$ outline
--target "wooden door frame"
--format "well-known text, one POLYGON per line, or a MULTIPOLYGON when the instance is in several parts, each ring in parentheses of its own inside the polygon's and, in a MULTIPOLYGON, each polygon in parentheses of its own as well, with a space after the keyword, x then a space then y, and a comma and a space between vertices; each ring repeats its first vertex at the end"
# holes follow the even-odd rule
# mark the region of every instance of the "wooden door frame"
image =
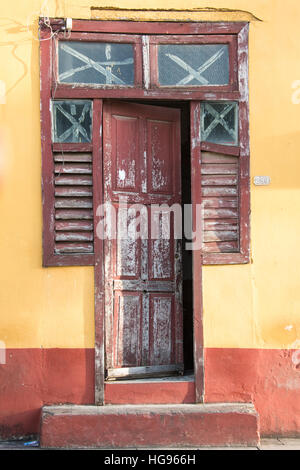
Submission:
MULTIPOLYGON (((104 242, 95 235, 95 266, 94 271, 95 299, 95 405, 105 405, 105 305, 104 292, 105 281, 104 258, 104 242)), ((202 280, 202 271, 203 259, 201 250, 193 250, 193 334, 194 342, 193 346, 195 387, 195 402, 201 404, 204 400, 204 370, 203 325, 202 280)), ((190 101, 191 180, 191 199, 193 207, 193 231, 195 231, 196 210, 195 205, 201 203, 200 132, 200 101, 190 101)), ((93 145, 98 157, 97 162, 103 162, 103 123, 102 119, 103 113, 103 100, 96 100, 95 112, 100 114, 96 117, 94 113, 93 136, 93 145)), ((98 164, 93 171, 94 197, 94 221, 98 220, 96 216, 97 206, 103 202, 103 167, 98 164)), ((152 99, 145 99, 146 103, 152 99)))
POLYGON ((105 356, 104 345, 104 289, 103 242, 96 235, 97 208, 103 201, 102 172, 102 109, 103 99, 109 98, 118 99, 171 100, 190 101, 190 125, 192 137, 191 146, 191 159, 193 167, 191 179, 192 202, 201 204, 201 178, 200 163, 201 149, 226 153, 226 146, 200 145, 199 136, 200 114, 200 101, 219 100, 239 101, 240 116, 239 121, 240 146, 239 150, 240 164, 239 172, 241 201, 240 206, 240 251, 233 253, 203 253, 194 251, 193 261, 194 279, 194 306, 193 311, 194 333, 194 354, 196 402, 202 402, 204 389, 203 327, 202 322, 202 264, 240 264, 249 262, 249 243, 250 237, 249 224, 250 202, 249 179, 248 80, 248 38, 249 22, 145 22, 82 20, 73 20, 72 31, 66 39, 77 39, 81 35, 87 40, 93 41, 99 33, 128 36, 141 35, 140 50, 136 57, 138 69, 150 59, 149 52, 151 44, 147 43, 147 35, 196 35, 236 35, 237 53, 230 57, 234 62, 232 72, 237 79, 232 81, 232 87, 221 91, 215 85, 208 90, 201 87, 176 89, 175 87, 157 88, 143 67, 143 77, 138 70, 139 86, 131 87, 76 86, 57 82, 56 69, 57 39, 66 40, 65 19, 52 18, 46 22, 40 19, 41 83, 42 163, 43 181, 43 241, 44 266, 81 265, 94 265, 95 319, 95 402, 100 405, 105 403, 104 390, 105 356), (93 119, 92 144, 60 144, 59 149, 82 151, 87 149, 93 153, 94 254, 56 255, 53 249, 53 162, 51 144, 51 114, 49 104, 52 99, 79 99, 93 99, 93 119))

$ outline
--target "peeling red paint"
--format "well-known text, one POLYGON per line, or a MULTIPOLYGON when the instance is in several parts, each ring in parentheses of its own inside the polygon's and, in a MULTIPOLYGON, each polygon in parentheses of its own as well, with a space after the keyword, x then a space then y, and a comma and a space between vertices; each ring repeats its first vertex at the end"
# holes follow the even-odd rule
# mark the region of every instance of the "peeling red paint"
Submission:
MULTIPOLYGON (((7 349, 7 363, 0 366, 0 439, 5 439, 39 433, 41 407, 46 404, 72 403, 77 404, 94 404, 94 349, 7 349)), ((298 352, 298 350, 215 348, 205 348, 205 402, 253 402, 260 417, 261 436, 299 436, 300 421, 299 380, 300 372, 293 361, 298 352)), ((190 385, 184 384, 178 396, 178 401, 182 397, 182 403, 191 395, 190 385), (184 386, 188 391, 184 398, 184 386)), ((107 399, 116 402, 121 389, 122 388, 107 391, 107 399)), ((127 397, 123 395, 121 404, 135 399, 133 388, 129 387, 127 397)), ((151 395, 157 398, 157 391, 152 390, 146 391, 144 386, 142 394, 146 400, 151 395)), ((161 396, 172 397, 173 393, 172 387, 169 383, 161 396)), ((123 387, 112 383, 110 387, 123 387)))

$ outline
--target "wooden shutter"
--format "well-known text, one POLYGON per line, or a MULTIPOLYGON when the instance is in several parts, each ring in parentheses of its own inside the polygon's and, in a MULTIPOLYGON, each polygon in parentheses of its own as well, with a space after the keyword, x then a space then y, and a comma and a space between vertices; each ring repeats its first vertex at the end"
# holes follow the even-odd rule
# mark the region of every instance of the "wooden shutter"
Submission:
POLYGON ((44 214, 43 239, 43 266, 78 265, 94 265, 94 214, 93 191, 93 151, 67 151, 63 153, 53 146, 48 160, 43 162, 43 210, 44 214))
POLYGON ((92 178, 92 153, 85 152, 80 153, 68 152, 70 153, 53 152, 54 168, 54 216, 55 220, 54 227, 55 232, 54 237, 54 254, 72 254, 93 253, 94 249, 93 244, 93 201, 92 178))
MULTIPOLYGON (((42 193, 43 215, 43 266, 52 266, 94 265, 94 214, 101 197, 100 191, 95 191, 99 184, 95 182, 96 174, 101 177, 100 163, 101 145, 100 125, 101 121, 102 100, 93 100, 93 109, 91 137, 91 142, 83 143, 52 143, 51 103, 55 97, 51 96, 52 44, 50 40, 43 40, 41 44, 41 123, 42 145, 42 193), (93 197, 93 188, 96 195, 93 197)), ((46 39, 48 33, 43 33, 46 39)))
POLYGON ((239 251, 239 177, 238 173, 239 167, 238 157, 229 155, 219 154, 212 152, 201 152, 201 180, 203 208, 203 253, 235 253, 239 251))

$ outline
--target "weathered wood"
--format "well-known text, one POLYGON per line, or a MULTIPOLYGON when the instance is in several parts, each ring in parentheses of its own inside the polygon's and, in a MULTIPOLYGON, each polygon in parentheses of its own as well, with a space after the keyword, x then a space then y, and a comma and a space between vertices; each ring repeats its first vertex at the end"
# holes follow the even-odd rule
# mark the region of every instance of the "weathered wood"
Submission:
POLYGON ((208 252, 220 253, 233 252, 238 251, 238 242, 234 241, 227 241, 225 242, 211 242, 205 243, 203 247, 203 251, 208 252))
POLYGON ((167 292, 173 292, 175 287, 173 281, 158 281, 160 282, 155 281, 143 280, 139 279, 137 280, 114 280, 114 289, 119 290, 123 289, 126 291, 141 291, 145 290, 149 292, 154 292, 158 291, 167 292))
POLYGON ((241 30, 238 35, 238 66, 239 88, 241 92, 241 100, 239 104, 239 134, 241 151, 240 162, 240 252, 248 263, 250 259, 250 174, 249 163, 250 159, 249 136, 249 102, 248 79, 248 40, 249 26, 247 23, 241 30))
MULTIPOLYGON (((85 32, 119 33, 136 34, 209 34, 236 34, 240 32, 247 23, 243 22, 160 22, 150 21, 152 22, 135 21, 103 21, 99 22, 98 20, 82 20, 74 19, 72 26, 72 31, 85 32)), ((55 28, 57 20, 55 19, 51 20, 55 28)))
POLYGON ((201 160, 202 164, 236 164, 238 163, 238 159, 236 156, 226 155, 218 153, 212 152, 208 152, 202 151, 201 154, 201 160))
POLYGON ((204 230, 215 230, 219 231, 226 230, 232 231, 233 230, 238 230, 239 226, 238 221, 238 219, 205 219, 204 222, 204 230))
POLYGON ((202 190, 202 195, 205 197, 219 197, 234 196, 238 196, 238 189, 236 186, 232 187, 228 186, 222 186, 216 187, 218 186, 212 187, 203 187, 202 190))
POLYGON ((238 238, 238 232, 236 231, 204 231, 204 242, 221 241, 228 241, 237 240, 238 238))
MULTIPOLYGON (((195 391, 196 403, 201 403, 204 399, 204 372, 203 329, 203 309, 202 286, 202 250, 200 248, 193 250, 193 342, 195 385, 195 391)), ((201 182, 202 182, 201 168, 200 129, 200 117, 201 109, 200 102, 192 102, 190 106, 190 131, 191 153, 191 196, 192 208, 193 232, 196 233, 197 221, 197 206, 202 204, 201 182)), ((201 233, 197 233, 197 237, 200 237, 200 244, 202 248, 202 230, 201 233)))
POLYGON ((55 244, 55 252, 59 254, 68 253, 89 253, 93 252, 93 243, 84 243, 86 242, 76 243, 67 242, 65 243, 61 242, 55 244))
POLYGON ((54 153, 54 161, 57 162, 84 162, 92 162, 92 154, 90 153, 83 153, 77 152, 79 153, 54 153))
POLYGON ((238 198, 227 197, 219 198, 213 197, 207 198, 209 197, 203 197, 203 206, 205 209, 210 208, 237 208, 238 206, 238 198))
POLYGON ((76 241, 82 241, 86 242, 93 241, 93 233, 91 232, 74 232, 76 231, 71 232, 67 231, 68 232, 58 231, 60 232, 56 232, 55 239, 57 241, 63 241, 67 242, 76 241))
MULTIPOLYGON (((239 156, 240 154, 240 148, 239 146, 235 146, 225 145, 208 142, 201 142, 200 146, 202 151, 206 151, 214 153, 214 152, 217 153, 221 154, 239 156)), ((230 101, 232 101, 232 98, 229 98, 229 96, 226 98, 230 101)), ((239 98, 236 99, 240 99, 240 96, 239 98)))
POLYGON ((56 221, 55 224, 55 230, 58 231, 93 231, 93 222, 84 220, 83 221, 79 220, 77 221, 71 220, 73 221, 56 221))
POLYGON ((55 210, 55 219, 62 219, 66 220, 71 219, 93 219, 93 212, 92 210, 84 209, 59 209, 55 210))
POLYGON ((105 291, 106 313, 106 368, 111 369, 152 366, 164 366, 167 371, 169 365, 176 363, 180 369, 183 361, 182 337, 181 270, 179 265, 181 259, 180 240, 174 244, 173 229, 174 219, 170 218, 170 237, 164 239, 162 219, 158 213, 156 224, 158 236, 135 240, 131 231, 136 217, 135 210, 130 210, 124 214, 118 204, 119 196, 126 196, 130 204, 138 199, 146 210, 146 235, 150 234, 151 200, 155 200, 157 204, 172 204, 172 200, 180 202, 180 115, 179 110, 141 104, 116 102, 109 102, 104 104, 104 130, 103 134, 104 156, 104 189, 105 201, 116 201, 117 228, 123 223, 129 231, 126 237, 113 240, 105 240, 105 262, 106 286, 105 291))
POLYGON ((219 218, 223 219, 224 218, 234 218, 234 217, 238 218, 238 210, 236 209, 204 209, 204 218, 207 219, 215 218, 215 219, 219 218))
MULTIPOLYGON (((162 88, 158 89, 128 88, 114 88, 99 86, 88 87, 80 86, 75 87, 68 84, 59 84, 55 90, 55 98, 60 99, 92 99, 96 98, 111 99, 141 99, 164 100, 178 100, 180 99, 189 101, 196 100, 209 100, 213 99, 228 100, 240 100, 240 95, 239 91, 217 91, 216 88, 214 90, 204 91, 200 88, 196 89, 185 89, 175 90, 171 88, 165 89, 162 88)), ((232 147, 220 146, 216 144, 204 146, 208 150, 212 149, 215 151, 227 152, 234 155, 239 153, 239 147, 235 152, 232 147)), ((87 145, 77 150, 84 151, 90 151, 91 147, 87 145)), ((67 151, 75 150, 75 144, 70 148, 70 144, 65 144, 67 151)), ((58 144, 55 148, 57 152, 60 150, 58 144)))
POLYGON ((73 186, 85 185, 92 186, 92 176, 86 176, 84 175, 80 176, 75 175, 71 176, 59 176, 55 177, 55 185, 75 185, 73 186))
POLYGON ((95 257, 94 280, 94 303, 95 307, 94 311, 95 321, 95 403, 98 405, 103 405, 105 401, 104 392, 105 366, 105 316, 104 293, 105 289, 104 270, 104 259, 103 240, 97 236, 97 212, 98 208, 103 202, 103 181, 102 134, 103 125, 102 116, 103 104, 102 100, 94 100, 93 105, 93 125, 92 130, 93 152, 93 201, 94 205, 93 209, 94 213, 94 245, 95 257))
MULTIPOLYGON (((91 153, 93 149, 92 144, 93 143, 52 143, 52 148, 53 152, 60 153, 69 153, 73 152, 80 153, 91 153)), ((67 98, 66 96, 64 97, 63 96, 60 98, 67 98)), ((58 97, 54 96, 53 99, 58 97)))
POLYGON ((64 174, 92 174, 92 168, 91 164, 85 163, 65 163, 65 162, 61 164, 56 163, 55 166, 55 170, 54 168, 55 173, 64 174))
POLYGON ((248 262, 245 258, 244 255, 238 251, 236 252, 221 253, 205 252, 203 254, 203 264, 206 265, 212 265, 210 264, 219 265, 226 265, 245 264, 248 262))
POLYGON ((178 374, 182 373, 184 368, 184 364, 171 364, 169 365, 153 366, 121 368, 111 368, 107 370, 107 380, 122 379, 148 377, 162 376, 178 374))
POLYGON ((91 186, 55 186, 55 196, 62 197, 92 197, 93 195, 93 190, 91 186))
POLYGON ((232 186, 236 185, 238 181, 237 176, 230 175, 228 176, 211 175, 207 176, 208 175, 203 175, 202 178, 202 186, 225 186, 227 185, 232 186))
POLYGON ((75 208, 73 209, 80 208, 91 208, 93 207, 93 203, 92 198, 88 198, 84 197, 78 198, 63 197, 63 198, 56 197, 55 200, 55 208, 75 208))
POLYGON ((202 164, 201 169, 201 173, 204 175, 218 175, 237 174, 238 168, 236 164, 202 164))
POLYGON ((51 84, 51 66, 50 68, 52 53, 52 43, 49 28, 48 31, 41 31, 40 56, 40 80, 41 86, 40 97, 41 144, 42 158, 42 188, 43 210, 43 266, 48 266, 51 259, 54 253, 54 219, 53 215, 54 207, 53 166, 53 162, 51 144, 51 132, 52 126, 50 108, 51 84))

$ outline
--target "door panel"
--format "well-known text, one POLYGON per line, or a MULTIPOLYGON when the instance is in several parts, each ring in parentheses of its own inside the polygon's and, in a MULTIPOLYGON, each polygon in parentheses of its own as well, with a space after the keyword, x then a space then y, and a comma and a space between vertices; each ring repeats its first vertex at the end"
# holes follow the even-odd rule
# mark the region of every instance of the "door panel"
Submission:
POLYGON ((128 292, 114 290, 114 297, 114 367, 133 367, 141 363, 141 351, 142 315, 142 298, 141 293, 128 292))
POLYGON ((172 169, 172 123, 160 121, 147 120, 147 134, 148 138, 147 142, 148 146, 149 165, 148 170, 148 191, 151 193, 163 194, 162 193, 172 194, 173 185, 171 167, 172 169))
POLYGON ((149 331, 150 335, 149 341, 150 347, 150 360, 152 365, 166 365, 175 363, 174 352, 174 340, 173 335, 175 326, 174 323, 174 293, 150 293, 149 311, 150 325, 149 331))
POLYGON ((138 118, 128 117, 113 115, 112 118, 112 141, 121 143, 113 147, 114 153, 112 156, 114 164, 114 180, 113 189, 116 191, 126 191, 139 192, 140 186, 140 174, 139 147, 137 139, 139 135, 139 122, 138 118))
POLYGON ((104 106, 103 137, 104 159, 104 200, 115 208, 116 218, 117 238, 112 240, 107 239, 104 244, 105 260, 105 313, 106 335, 106 365, 108 378, 117 377, 129 378, 133 376, 152 374, 165 374, 183 370, 182 332, 181 269, 181 240, 174 240, 174 217, 167 207, 181 202, 180 165, 180 110, 121 102, 107 102, 104 106), (151 223, 152 217, 151 204, 165 205, 163 209, 155 214, 156 239, 151 238, 151 223))

